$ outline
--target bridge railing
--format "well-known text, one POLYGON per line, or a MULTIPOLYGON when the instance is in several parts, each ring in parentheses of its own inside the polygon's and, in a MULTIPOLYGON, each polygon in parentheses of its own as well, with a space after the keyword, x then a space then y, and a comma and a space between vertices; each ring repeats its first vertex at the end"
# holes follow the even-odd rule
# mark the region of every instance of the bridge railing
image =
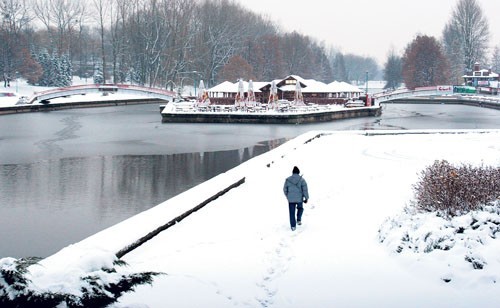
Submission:
POLYGON ((413 97, 424 96, 449 95, 453 94, 453 86, 434 86, 432 87, 428 87, 418 88, 414 90, 395 91, 395 92, 379 94, 374 96, 377 104, 379 104, 388 101, 406 98, 413 97))
POLYGON ((145 87, 133 85, 123 84, 88 84, 84 85, 78 85, 59 88, 51 89, 34 93, 33 97, 30 97, 29 102, 32 103, 37 100, 41 99, 41 100, 54 98, 60 96, 73 95, 82 94, 94 91, 99 92, 111 92, 109 91, 117 92, 120 90, 146 94, 157 94, 161 96, 166 97, 172 98, 176 96, 175 92, 157 88, 149 87, 145 87))
POLYGON ((408 98, 414 97, 425 96, 452 96, 457 99, 474 101, 487 102, 495 104, 500 104, 500 96, 483 95, 463 93, 453 93, 453 86, 438 86, 436 87, 432 87, 418 88, 415 90, 410 90, 398 91, 389 93, 385 93, 374 95, 377 104, 383 103, 389 101, 408 98))

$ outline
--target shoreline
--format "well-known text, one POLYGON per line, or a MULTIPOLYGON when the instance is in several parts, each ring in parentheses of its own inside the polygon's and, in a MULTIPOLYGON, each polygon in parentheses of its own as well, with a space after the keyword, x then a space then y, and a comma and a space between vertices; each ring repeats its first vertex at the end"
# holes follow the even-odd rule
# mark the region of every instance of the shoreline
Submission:
POLYGON ((5 115, 22 113, 39 112, 44 112, 62 110, 68 109, 87 108, 109 107, 114 106, 134 105, 147 104, 152 104, 165 102, 163 100, 155 98, 135 98, 133 99, 123 99, 103 101, 84 101, 78 102, 56 103, 43 104, 23 105, 19 105, 3 107, 0 107, 0 115, 5 115))

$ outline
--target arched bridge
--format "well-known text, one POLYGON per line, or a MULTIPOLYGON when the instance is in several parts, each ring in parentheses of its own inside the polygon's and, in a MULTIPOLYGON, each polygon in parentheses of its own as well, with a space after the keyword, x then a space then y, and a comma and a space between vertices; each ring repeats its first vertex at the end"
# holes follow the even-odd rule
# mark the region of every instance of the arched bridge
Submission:
POLYGON ((374 96, 377 104, 385 103, 405 99, 409 99, 419 97, 433 97, 440 96, 453 95, 453 86, 435 86, 431 87, 418 88, 414 90, 394 91, 394 92, 378 94, 374 96))
POLYGON ((28 103, 31 104, 37 101, 46 104, 50 103, 50 99, 75 95, 81 95, 91 93, 101 93, 105 94, 114 93, 129 94, 141 96, 149 98, 155 98, 167 101, 172 101, 176 94, 175 92, 165 90, 156 88, 145 87, 123 84, 90 84, 88 85, 82 85, 53 89, 36 93, 28 99, 28 103))

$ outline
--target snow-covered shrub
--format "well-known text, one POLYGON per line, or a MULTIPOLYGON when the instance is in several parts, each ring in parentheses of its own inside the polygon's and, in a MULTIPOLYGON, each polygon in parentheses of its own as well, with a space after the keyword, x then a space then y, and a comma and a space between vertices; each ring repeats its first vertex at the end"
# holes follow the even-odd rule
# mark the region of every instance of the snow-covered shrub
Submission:
POLYGON ((17 260, 13 258, 0 259, 0 307, 10 308, 11 307, 54 307, 64 300, 63 296, 59 294, 55 294, 50 292, 40 293, 29 289, 30 280, 26 277, 27 269, 30 266, 37 263, 40 259, 36 258, 26 258, 17 260))
POLYGON ((471 211, 465 214, 451 217, 445 217, 435 212, 423 212, 418 210, 413 206, 407 207, 401 214, 386 220, 379 229, 378 238, 390 251, 422 263, 422 267, 431 263, 434 269, 441 269, 435 272, 443 281, 448 282, 457 279, 470 282, 470 278, 474 277, 495 283, 500 279, 499 273, 500 263, 498 256, 498 247, 500 247, 500 200, 485 205, 479 210, 471 211))
POLYGON ((455 166, 444 160, 439 161, 435 161, 434 164, 423 170, 419 176, 419 180, 414 186, 416 206, 420 210, 428 212, 432 212, 436 211, 445 216, 452 216, 464 214, 470 211, 479 209, 481 206, 500 198, 500 167, 495 168, 486 166, 475 167, 471 165, 465 165, 455 166))
MULTIPOLYGON (((63 307, 104 307, 117 301, 120 296, 127 292, 134 290, 136 286, 143 284, 151 284, 154 276, 160 273, 150 272, 123 274, 117 272, 117 267, 127 265, 113 256, 112 266, 104 266, 99 269, 86 273, 81 273, 78 267, 72 268, 67 276, 77 273, 76 285, 60 287, 64 283, 56 281, 60 286, 58 291, 42 288, 33 283, 33 276, 29 270, 29 266, 36 266, 40 259, 34 258, 20 259, 8 258, 0 259, 0 307, 4 308, 17 307, 42 307, 55 307, 59 305, 63 307)), ((60 279, 58 275, 54 275, 52 280, 60 279)), ((74 279, 65 277, 69 282, 74 279)), ((102 260, 103 265, 109 260, 102 260)))

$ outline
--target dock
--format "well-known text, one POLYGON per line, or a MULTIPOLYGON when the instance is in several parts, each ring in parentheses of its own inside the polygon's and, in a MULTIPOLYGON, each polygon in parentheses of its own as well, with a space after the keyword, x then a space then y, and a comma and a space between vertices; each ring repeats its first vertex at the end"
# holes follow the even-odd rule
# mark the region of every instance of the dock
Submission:
POLYGON ((173 108, 164 108, 161 114, 163 123, 228 123, 251 124, 301 124, 325 122, 351 118, 377 116, 381 115, 381 106, 344 108, 338 107, 321 106, 319 107, 307 107, 284 111, 271 110, 257 111, 240 111, 226 110, 214 107, 212 109, 196 110, 176 110, 173 108))

